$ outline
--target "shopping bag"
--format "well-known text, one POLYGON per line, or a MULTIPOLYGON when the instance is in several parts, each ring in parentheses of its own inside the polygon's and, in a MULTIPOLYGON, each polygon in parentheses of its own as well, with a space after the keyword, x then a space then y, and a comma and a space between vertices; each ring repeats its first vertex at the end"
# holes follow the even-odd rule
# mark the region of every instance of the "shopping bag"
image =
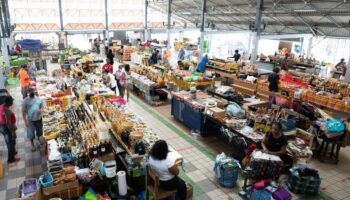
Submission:
POLYGON ((291 200, 292 198, 291 194, 286 190, 285 191, 284 187, 279 187, 276 191, 272 193, 272 197, 276 200, 291 200))
POLYGON ((311 168, 304 167, 300 166, 296 166, 290 169, 290 175, 288 179, 287 185, 290 191, 297 194, 318 194, 321 183, 321 180, 319 176, 318 171, 311 168))

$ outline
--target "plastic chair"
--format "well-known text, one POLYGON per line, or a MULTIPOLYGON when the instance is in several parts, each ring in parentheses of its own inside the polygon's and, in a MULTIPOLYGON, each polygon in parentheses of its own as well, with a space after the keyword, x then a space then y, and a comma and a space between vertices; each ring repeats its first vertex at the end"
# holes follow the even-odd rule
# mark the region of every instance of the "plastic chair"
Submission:
POLYGON ((155 200, 163 199, 169 197, 173 200, 177 199, 176 198, 176 190, 163 190, 159 188, 159 178, 151 168, 152 167, 148 167, 147 173, 146 186, 146 200, 149 200, 149 193, 151 192, 155 200), (154 184, 153 185, 149 184, 149 178, 151 178, 152 179, 154 184))

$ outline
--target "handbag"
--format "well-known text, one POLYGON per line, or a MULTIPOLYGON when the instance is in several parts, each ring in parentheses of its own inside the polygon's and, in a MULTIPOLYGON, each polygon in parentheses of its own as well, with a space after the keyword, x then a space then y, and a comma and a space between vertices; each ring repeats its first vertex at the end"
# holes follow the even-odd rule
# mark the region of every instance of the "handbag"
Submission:
POLYGON ((284 187, 279 187, 276 191, 272 193, 272 197, 276 200, 291 200, 292 198, 291 194, 286 190, 285 191, 284 187))

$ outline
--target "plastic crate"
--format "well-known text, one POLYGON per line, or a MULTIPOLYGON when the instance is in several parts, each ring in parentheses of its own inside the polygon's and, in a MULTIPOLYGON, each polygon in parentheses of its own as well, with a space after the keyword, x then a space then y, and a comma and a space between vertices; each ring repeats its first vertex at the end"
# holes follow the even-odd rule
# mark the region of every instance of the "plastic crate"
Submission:
POLYGON ((53 184, 53 179, 52 174, 48 172, 49 173, 45 173, 45 174, 40 176, 39 178, 40 184, 43 185, 41 186, 45 188, 46 187, 52 186, 53 184))

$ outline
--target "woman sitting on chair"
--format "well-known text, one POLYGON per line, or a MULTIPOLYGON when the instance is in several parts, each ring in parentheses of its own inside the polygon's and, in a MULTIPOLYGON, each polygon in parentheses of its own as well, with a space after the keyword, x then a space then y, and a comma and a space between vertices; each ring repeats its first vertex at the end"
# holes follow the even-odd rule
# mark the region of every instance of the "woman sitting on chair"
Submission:
POLYGON ((176 162, 176 158, 169 153, 168 146, 164 140, 160 140, 155 143, 151 149, 150 153, 149 162, 150 166, 154 171, 159 178, 160 188, 164 190, 177 190, 178 195, 181 200, 186 200, 186 183, 178 176, 179 172, 176 162))
POLYGON ((280 123, 274 123, 272 127, 272 128, 271 132, 266 134, 262 142, 262 147, 264 152, 268 154, 279 156, 286 166, 293 163, 293 161, 291 157, 287 155, 287 151, 286 151, 288 143, 286 138, 281 131, 282 127, 280 123))

